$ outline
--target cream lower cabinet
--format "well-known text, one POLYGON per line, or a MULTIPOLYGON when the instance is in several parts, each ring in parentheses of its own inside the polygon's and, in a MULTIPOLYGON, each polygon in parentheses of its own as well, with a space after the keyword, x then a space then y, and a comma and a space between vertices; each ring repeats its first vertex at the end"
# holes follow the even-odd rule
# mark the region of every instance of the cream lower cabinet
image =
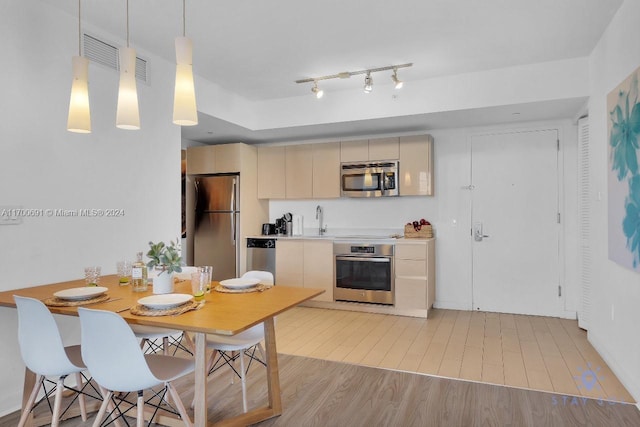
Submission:
POLYGON ((298 239, 292 240, 278 239, 276 243, 276 285, 324 289, 324 293, 312 300, 318 301, 333 301, 333 243, 329 240, 306 240, 298 239))
POLYGON ((397 241, 395 249, 395 307, 399 309, 430 309, 435 299, 435 239, 397 241))

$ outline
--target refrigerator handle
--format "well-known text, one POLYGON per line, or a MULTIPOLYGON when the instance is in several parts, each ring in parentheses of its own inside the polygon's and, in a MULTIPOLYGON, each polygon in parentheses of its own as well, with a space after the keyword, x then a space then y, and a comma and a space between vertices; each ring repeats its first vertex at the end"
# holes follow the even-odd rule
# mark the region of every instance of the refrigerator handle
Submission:
POLYGON ((194 180, 194 195, 195 199, 194 208, 195 211, 198 211, 199 194, 199 190, 198 186, 199 182, 197 178, 195 179, 194 180))
POLYGON ((230 212, 231 220, 231 241, 233 246, 235 247, 236 243, 236 225, 235 223, 236 219, 236 215, 234 212, 230 212))
POLYGON ((236 211, 236 180, 235 177, 232 181, 232 189, 230 203, 230 211, 236 211))

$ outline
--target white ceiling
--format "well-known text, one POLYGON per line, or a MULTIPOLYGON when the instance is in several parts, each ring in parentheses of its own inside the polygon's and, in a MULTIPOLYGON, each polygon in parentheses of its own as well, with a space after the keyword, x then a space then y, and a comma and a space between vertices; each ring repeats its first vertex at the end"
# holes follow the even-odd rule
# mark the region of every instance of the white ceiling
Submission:
MULTIPOLYGON (((588 56, 622 2, 617 0, 328 0, 311 2, 302 0, 238 0, 234 1, 186 0, 186 33, 194 42, 194 70, 200 76, 251 101, 310 95, 310 84, 296 84, 294 80, 410 62, 414 67, 400 70, 399 77, 406 82, 404 90, 410 90, 411 81, 525 64, 588 56)), ((178 0, 130 0, 130 45, 154 53, 171 62, 175 62, 174 37, 182 32, 182 2, 178 0)), ((83 20, 110 34, 125 36, 125 0, 82 0, 83 20)), ((183 128, 183 136, 192 139, 214 139, 230 129, 209 128, 212 124, 223 125, 216 119, 203 117, 202 124, 194 128, 183 128)), ((341 125, 306 126, 298 131, 289 128, 281 131, 290 136, 311 132, 316 137, 347 130, 341 125)), ((77 11, 77 0, 40 0, 75 15, 77 11)), ((380 130, 396 128, 419 118, 403 117, 396 119, 380 119, 380 130)), ((322 82, 326 93, 355 84, 355 77, 347 81, 335 80, 322 82)), ((472 112, 469 116, 470 124, 492 124, 492 114, 472 112)), ((277 130, 249 133, 254 141, 278 140, 277 130)), ((585 101, 569 100, 560 110, 566 110, 585 101)), ((374 88, 376 79, 389 79, 387 74, 375 73, 374 88)), ((547 105, 540 105, 537 114, 544 116, 547 105)), ((434 122, 450 119, 431 115, 434 122)))

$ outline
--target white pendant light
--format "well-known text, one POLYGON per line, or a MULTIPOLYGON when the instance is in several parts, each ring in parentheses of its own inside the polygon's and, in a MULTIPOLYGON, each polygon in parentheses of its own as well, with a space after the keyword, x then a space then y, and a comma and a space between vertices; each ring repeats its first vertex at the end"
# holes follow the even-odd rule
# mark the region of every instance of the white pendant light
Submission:
POLYGON ((129 47, 129 2, 127 1, 127 20, 126 24, 127 32, 127 47, 119 49, 120 80, 119 87, 117 108, 116 125, 119 129, 136 130, 140 129, 140 122, 135 72, 136 58, 135 49, 129 47))
POLYGON ((191 40, 185 36, 185 1, 183 0, 183 33, 182 37, 176 37, 175 41, 176 53, 176 71, 174 97, 173 123, 182 126, 192 126, 198 124, 198 120, 192 62, 193 50, 193 44, 191 40))
POLYGON ((81 17, 80 0, 78 0, 78 29, 79 33, 78 38, 78 56, 72 57, 72 69, 73 75, 68 115, 67 130, 76 133, 91 133, 91 124, 90 109, 88 89, 88 68, 89 60, 81 55, 81 17))

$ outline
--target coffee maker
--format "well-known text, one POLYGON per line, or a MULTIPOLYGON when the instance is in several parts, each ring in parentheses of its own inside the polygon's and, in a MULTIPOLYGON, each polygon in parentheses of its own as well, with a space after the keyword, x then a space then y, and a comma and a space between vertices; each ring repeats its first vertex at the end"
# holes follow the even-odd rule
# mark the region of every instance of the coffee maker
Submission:
POLYGON ((275 230, 276 234, 281 235, 286 235, 286 221, 282 218, 277 218, 275 221, 275 230))

